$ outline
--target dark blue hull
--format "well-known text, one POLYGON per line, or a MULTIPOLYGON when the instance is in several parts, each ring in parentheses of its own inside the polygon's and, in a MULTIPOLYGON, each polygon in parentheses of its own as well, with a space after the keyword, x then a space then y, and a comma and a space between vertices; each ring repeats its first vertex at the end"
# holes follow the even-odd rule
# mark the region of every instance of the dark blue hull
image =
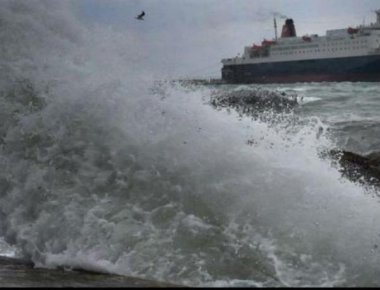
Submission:
POLYGON ((311 60, 266 63, 224 66, 222 69, 222 79, 229 83, 283 83, 306 82, 333 82, 350 81, 354 82, 358 81, 369 82, 380 81, 380 55, 368 56, 311 60))

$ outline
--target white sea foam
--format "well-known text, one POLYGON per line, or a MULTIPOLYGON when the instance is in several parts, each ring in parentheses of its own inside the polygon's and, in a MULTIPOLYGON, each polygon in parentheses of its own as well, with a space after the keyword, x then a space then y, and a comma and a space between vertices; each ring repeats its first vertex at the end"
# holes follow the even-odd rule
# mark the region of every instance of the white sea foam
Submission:
POLYGON ((150 64, 141 61, 147 53, 131 30, 124 35, 101 27, 86 28, 74 18, 70 2, 38 1, 3 1, 0 16, 9 30, 3 30, 0 38, 7 48, 1 59, 1 135, 0 160, 3 170, 0 174, 0 231, 7 241, 17 247, 40 267, 65 266, 151 278, 198 286, 334 286, 355 281, 354 273, 359 273, 358 283, 377 282, 378 253, 371 251, 379 239, 375 222, 379 215, 379 207, 362 187, 341 179, 338 170, 319 157, 319 153, 334 146, 325 134, 319 134, 319 127, 327 128, 319 119, 310 117, 300 120, 293 115, 268 115, 274 118, 282 118, 284 122, 269 123, 244 117, 233 112, 217 111, 207 104, 212 89, 189 89, 170 82, 153 83, 150 64))
POLYGON ((12 246, 5 242, 3 238, 0 238, 0 256, 13 257, 17 256, 16 255, 16 248, 12 246))

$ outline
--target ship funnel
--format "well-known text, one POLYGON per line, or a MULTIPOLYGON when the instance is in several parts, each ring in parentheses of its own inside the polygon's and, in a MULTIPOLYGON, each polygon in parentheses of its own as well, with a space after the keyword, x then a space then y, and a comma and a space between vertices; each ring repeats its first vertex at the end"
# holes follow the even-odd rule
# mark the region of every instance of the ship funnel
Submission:
POLYGON ((377 22, 375 23, 380 24, 380 10, 376 10, 378 11, 375 11, 377 15, 377 22))
POLYGON ((284 23, 281 36, 282 38, 291 37, 296 37, 296 31, 295 26, 293 20, 294 19, 286 19, 285 24, 284 23))

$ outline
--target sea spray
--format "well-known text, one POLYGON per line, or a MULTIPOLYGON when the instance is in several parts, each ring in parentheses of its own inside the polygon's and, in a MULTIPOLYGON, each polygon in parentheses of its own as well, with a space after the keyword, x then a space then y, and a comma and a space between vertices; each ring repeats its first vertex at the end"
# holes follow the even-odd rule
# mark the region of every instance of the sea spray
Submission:
POLYGON ((318 156, 320 149, 335 146, 327 136, 317 134, 321 124, 318 118, 308 117, 295 123, 293 113, 280 118, 290 120, 285 127, 280 123, 240 116, 236 112, 217 111, 209 103, 213 90, 203 87, 190 89, 168 82, 155 87, 148 62, 142 61, 145 51, 139 46, 138 37, 127 31, 123 37, 111 30, 95 27, 96 34, 75 20, 70 3, 46 1, 4 1, 0 11, 2 21, 9 29, 1 31, 7 52, 1 60, 1 115, 0 232, 5 239, 39 267, 56 267, 81 268, 144 277, 190 285, 285 286, 375 285, 379 283, 377 269, 379 258, 374 246, 379 240, 375 221, 378 216, 378 204, 364 193, 363 188, 341 178, 340 172, 318 156))

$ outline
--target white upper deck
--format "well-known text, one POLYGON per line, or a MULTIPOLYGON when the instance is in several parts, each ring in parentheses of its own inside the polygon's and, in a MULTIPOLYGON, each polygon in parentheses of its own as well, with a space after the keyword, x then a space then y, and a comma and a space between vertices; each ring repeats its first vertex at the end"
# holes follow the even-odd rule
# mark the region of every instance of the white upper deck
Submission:
POLYGON ((328 30, 325 36, 312 35, 301 37, 287 37, 265 42, 260 46, 245 47, 243 56, 229 59, 223 59, 222 62, 225 65, 233 65, 278 62, 333 58, 363 56, 376 54, 380 54, 380 9, 377 12, 377 21, 367 26, 361 26, 354 28, 339 29, 333 30, 328 30))

